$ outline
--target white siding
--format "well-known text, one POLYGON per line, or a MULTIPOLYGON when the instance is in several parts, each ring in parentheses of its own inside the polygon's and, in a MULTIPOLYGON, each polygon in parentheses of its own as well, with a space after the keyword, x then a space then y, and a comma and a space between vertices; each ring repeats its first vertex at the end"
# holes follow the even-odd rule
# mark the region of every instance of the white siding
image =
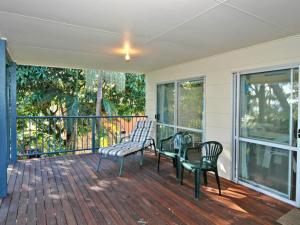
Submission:
POLYGON ((154 118, 156 107, 156 84, 165 81, 170 81, 178 79, 183 79, 205 75, 206 77, 206 123, 205 132, 206 140, 216 140, 221 142, 224 147, 224 151, 219 161, 219 165, 220 175, 229 179, 231 178, 232 150, 232 125, 233 77, 232 73, 236 71, 266 67, 300 62, 300 36, 298 35, 245 48, 197 60, 150 72, 146 74, 146 114, 152 118, 154 118))

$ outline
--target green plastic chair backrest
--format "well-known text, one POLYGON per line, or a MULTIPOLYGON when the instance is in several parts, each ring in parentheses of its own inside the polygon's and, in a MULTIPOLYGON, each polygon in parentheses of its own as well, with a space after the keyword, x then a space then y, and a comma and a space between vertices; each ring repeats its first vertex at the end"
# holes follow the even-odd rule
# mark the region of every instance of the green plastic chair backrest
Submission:
POLYGON ((202 150, 202 159, 210 163, 210 165, 217 167, 217 161, 219 156, 222 152, 223 151, 223 147, 222 144, 216 141, 209 141, 201 144, 200 147, 202 150))
POLYGON ((192 142, 192 136, 187 132, 179 132, 174 135, 174 148, 178 149, 179 150, 178 153, 181 157, 184 152, 185 152, 188 147, 192 142))

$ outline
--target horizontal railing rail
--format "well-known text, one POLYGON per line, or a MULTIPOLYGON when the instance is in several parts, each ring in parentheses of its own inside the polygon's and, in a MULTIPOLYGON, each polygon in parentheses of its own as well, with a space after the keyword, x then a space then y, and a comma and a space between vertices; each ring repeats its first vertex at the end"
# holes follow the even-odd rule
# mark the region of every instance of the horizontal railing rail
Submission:
POLYGON ((104 147, 118 143, 124 137, 130 134, 137 121, 141 120, 145 120, 148 116, 17 116, 17 153, 19 158, 26 157, 40 157, 43 155, 59 155, 69 153, 81 152, 82 153, 95 152, 100 147, 104 147))
POLYGON ((48 119, 63 118, 67 119, 70 118, 93 118, 100 119, 105 118, 109 119, 116 118, 147 118, 147 116, 133 115, 129 115, 127 116, 17 116, 17 119, 45 119, 50 118, 48 119))

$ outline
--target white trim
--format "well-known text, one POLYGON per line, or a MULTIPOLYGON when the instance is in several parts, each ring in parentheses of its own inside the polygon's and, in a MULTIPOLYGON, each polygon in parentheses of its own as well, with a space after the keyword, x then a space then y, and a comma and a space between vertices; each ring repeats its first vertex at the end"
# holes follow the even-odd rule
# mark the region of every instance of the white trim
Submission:
POLYGON ((232 76, 232 81, 233 85, 232 90, 232 100, 233 98, 232 105, 232 143, 232 156, 231 169, 232 167, 231 176, 231 180, 236 182, 236 176, 235 174, 236 170, 235 166, 236 168, 236 126, 236 105, 237 107, 236 100, 236 81, 237 77, 236 73, 233 73, 232 76))
POLYGON ((263 189, 257 186, 252 185, 246 182, 239 180, 238 179, 238 184, 240 184, 256 191, 262 193, 271 197, 277 199, 281 201, 289 204, 295 206, 297 206, 296 202, 292 200, 282 197, 269 191, 263 189))
POLYGON ((240 130, 240 108, 239 110, 240 103, 239 105, 240 99, 240 74, 238 73, 235 75, 237 76, 236 79, 237 90, 236 91, 237 96, 236 97, 236 117, 236 128, 235 126, 236 132, 235 140, 236 146, 236 161, 235 172, 235 176, 236 182, 238 181, 239 159, 239 145, 240 143, 238 139, 240 130))
POLYGON ((279 70, 283 70, 287 69, 298 68, 300 64, 300 62, 298 63, 294 63, 279 65, 267 67, 256 68, 254 69, 242 70, 238 72, 232 72, 235 73, 239 73, 241 75, 252 74, 254 73, 267 72, 279 70))
MULTIPOLYGON (((256 73, 288 69, 291 70, 291 85, 293 85, 293 81, 294 71, 296 67, 298 70, 298 84, 300 84, 300 63, 293 63, 295 64, 280 65, 271 67, 246 70, 240 72, 233 73, 234 79, 233 78, 234 87, 233 94, 234 92, 233 101, 233 116, 232 120, 233 128, 233 157, 234 161, 235 177, 233 175, 233 180, 240 184, 280 200, 287 203, 295 206, 300 207, 300 150, 299 152, 300 144, 300 138, 297 138, 297 147, 292 146, 291 139, 289 142, 290 145, 286 145, 265 140, 261 140, 249 138, 244 138, 239 136, 239 131, 240 127, 239 123, 240 103, 240 76, 243 75, 256 73), (289 172, 289 188, 291 185, 291 160, 292 152, 297 152, 297 156, 296 187, 296 200, 291 200, 287 198, 283 198, 284 194, 276 194, 276 190, 269 191, 272 189, 265 187, 264 189, 263 185, 255 184, 257 185, 252 185, 246 182, 239 180, 238 172, 239 166, 239 142, 242 141, 257 144, 265 145, 282 149, 289 151, 290 158, 289 165, 290 165, 289 172)), ((298 125, 298 131, 300 128, 300 85, 298 85, 298 125)), ((290 117, 289 135, 292 135, 293 129, 293 123, 291 116, 290 117)), ((290 187, 289 190, 288 196, 290 199, 291 192, 290 187)), ((292 116, 292 106, 290 106, 291 114, 292 116)))
MULTIPOLYGON (((292 146, 293 138, 293 103, 291 100, 290 105, 289 126, 289 145, 292 146)), ((290 97, 292 101, 293 99, 293 86, 294 82, 293 80, 294 76, 293 78, 294 69, 291 69, 290 72, 290 77, 291 83, 290 82, 291 90, 290 97)))
POLYGON ((269 141, 265 141, 256 139, 240 137, 239 140, 240 141, 242 141, 255 144, 264 145, 268 146, 282 149, 290 151, 298 151, 297 147, 290 146, 277 143, 276 143, 269 141))
POLYGON ((264 190, 268 192, 272 193, 278 196, 282 197, 286 199, 289 199, 289 195, 281 192, 277 190, 262 184, 258 184, 254 181, 245 179, 241 179, 240 181, 248 184, 259 189, 264 190))
POLYGON ((198 133, 203 133, 203 130, 199 129, 185 127, 179 126, 169 124, 159 123, 158 121, 157 125, 160 125, 172 128, 175 128, 187 130, 198 133))
MULTIPOLYGON (((290 96, 291 100, 290 103, 290 107, 289 124, 289 145, 292 146, 293 146, 293 126, 293 100, 294 98, 293 94, 294 76, 294 68, 290 69, 290 87, 291 91, 290 96)), ((291 193, 292 171, 292 151, 289 151, 288 166, 288 168, 291 168, 288 171, 288 195, 289 199, 291 197, 291 193)))
POLYGON ((205 81, 205 77, 207 76, 203 75, 196 75, 194 76, 193 76, 186 78, 171 80, 167 80, 156 82, 155 83, 156 87, 158 85, 172 83, 178 82, 189 81, 195 81, 203 79, 203 81, 205 81))
MULTIPOLYGON (((157 103, 157 98, 158 94, 157 96, 158 87, 157 89, 158 85, 155 85, 155 94, 154 92, 155 96, 155 111, 154 118, 153 118, 156 122, 154 130, 154 134, 153 134, 155 141, 156 145, 157 143, 157 118, 155 118, 157 115, 157 108, 158 110, 157 103)), ((160 147, 158 145, 157 144, 156 148, 160 147)))
POLYGON ((206 76, 203 76, 203 108, 202 113, 203 111, 202 120, 202 141, 206 141, 206 132, 203 131, 206 131, 206 84, 207 86, 206 81, 206 76))
POLYGON ((174 89, 175 87, 174 92, 174 123, 175 127, 174 128, 174 132, 176 133, 178 132, 177 128, 178 122, 178 93, 179 95, 178 91, 179 87, 178 88, 179 84, 179 81, 175 81, 174 84, 174 89))
POLYGON ((299 152, 300 144, 300 139, 298 136, 298 132, 300 128, 300 66, 298 66, 298 112, 297 137, 297 149, 298 147, 297 156, 297 161, 296 178, 296 206, 299 207, 300 207, 300 150, 299 152))

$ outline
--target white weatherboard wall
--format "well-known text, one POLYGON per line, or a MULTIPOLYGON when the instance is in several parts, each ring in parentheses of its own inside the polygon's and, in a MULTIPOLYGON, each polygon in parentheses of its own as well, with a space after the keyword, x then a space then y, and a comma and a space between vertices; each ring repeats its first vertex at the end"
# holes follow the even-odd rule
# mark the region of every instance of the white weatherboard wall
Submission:
POLYGON ((146 113, 150 118, 154 118, 156 111, 156 85, 161 82, 185 79, 201 76, 205 76, 206 80, 206 121, 205 134, 206 140, 217 140, 223 144, 224 150, 219 161, 219 171, 220 175, 231 180, 232 166, 232 122, 233 112, 232 108, 233 100, 233 72, 251 69, 261 68, 294 63, 300 63, 300 35, 290 37, 245 48, 185 63, 150 72, 146 74, 146 113))

